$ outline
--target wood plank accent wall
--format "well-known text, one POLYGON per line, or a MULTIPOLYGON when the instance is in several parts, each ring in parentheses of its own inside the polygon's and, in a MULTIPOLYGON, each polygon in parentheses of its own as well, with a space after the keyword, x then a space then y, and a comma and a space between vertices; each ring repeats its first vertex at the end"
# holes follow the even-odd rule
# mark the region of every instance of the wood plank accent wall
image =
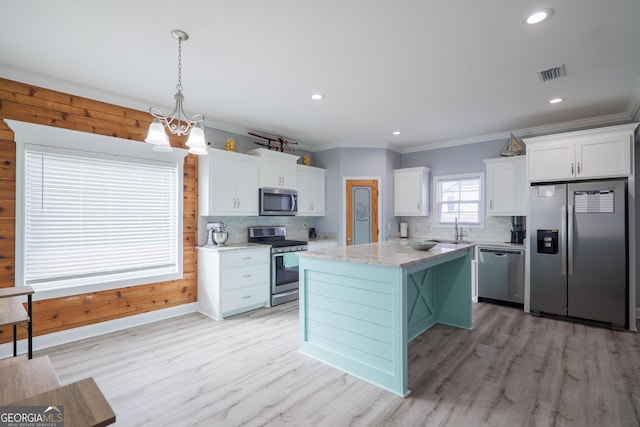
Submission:
MULTIPOLYGON (((136 141, 143 141, 152 118, 148 113, 0 78, 0 287, 14 287, 15 263, 15 230, 16 148, 13 133, 1 119, 9 119, 128 139, 136 141)), ((197 242, 197 156, 186 155, 184 167, 183 245, 183 278, 179 280, 84 294, 33 302, 34 332, 36 336, 194 302, 197 298, 197 259, 195 246, 197 242)), ((0 329, 0 343, 12 340, 12 328, 0 329)), ((186 138, 171 136, 171 145, 185 148, 186 138)))

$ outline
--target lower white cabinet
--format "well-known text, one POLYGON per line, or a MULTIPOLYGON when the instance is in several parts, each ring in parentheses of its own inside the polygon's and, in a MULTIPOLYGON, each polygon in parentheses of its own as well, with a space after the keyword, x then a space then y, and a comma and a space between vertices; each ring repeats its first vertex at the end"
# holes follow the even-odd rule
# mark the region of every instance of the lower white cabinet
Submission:
POLYGON ((220 320, 233 315, 269 305, 270 287, 270 248, 233 249, 200 247, 198 251, 198 311, 216 320, 220 320))

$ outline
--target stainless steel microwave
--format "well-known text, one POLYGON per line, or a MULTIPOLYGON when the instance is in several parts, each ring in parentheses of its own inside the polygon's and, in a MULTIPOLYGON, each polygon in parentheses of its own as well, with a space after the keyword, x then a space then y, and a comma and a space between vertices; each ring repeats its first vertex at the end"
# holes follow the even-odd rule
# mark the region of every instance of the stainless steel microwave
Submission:
POLYGON ((292 216, 297 215, 298 205, 298 192, 295 190, 275 188, 261 188, 259 194, 259 207, 261 216, 292 216))

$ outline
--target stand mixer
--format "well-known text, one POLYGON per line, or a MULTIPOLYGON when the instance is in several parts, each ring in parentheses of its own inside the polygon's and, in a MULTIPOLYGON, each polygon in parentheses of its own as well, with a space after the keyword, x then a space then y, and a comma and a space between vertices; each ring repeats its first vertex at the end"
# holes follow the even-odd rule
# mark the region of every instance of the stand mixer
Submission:
POLYGON ((224 246, 229 237, 229 233, 225 231, 226 225, 222 222, 214 222, 212 223, 207 223, 208 237, 207 241, 206 246, 215 246, 217 245, 224 246))

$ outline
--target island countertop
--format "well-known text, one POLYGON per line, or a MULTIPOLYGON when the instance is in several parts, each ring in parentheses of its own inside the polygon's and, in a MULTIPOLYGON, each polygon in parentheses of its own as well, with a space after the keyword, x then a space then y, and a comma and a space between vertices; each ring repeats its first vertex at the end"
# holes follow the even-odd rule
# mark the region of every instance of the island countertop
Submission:
POLYGON ((330 260, 395 267, 405 267, 441 257, 450 254, 457 252, 471 249, 474 244, 464 244, 440 243, 426 251, 419 251, 409 246, 408 241, 400 240, 391 240, 382 242, 342 247, 324 248, 308 252, 297 252, 300 257, 318 258, 330 260))

